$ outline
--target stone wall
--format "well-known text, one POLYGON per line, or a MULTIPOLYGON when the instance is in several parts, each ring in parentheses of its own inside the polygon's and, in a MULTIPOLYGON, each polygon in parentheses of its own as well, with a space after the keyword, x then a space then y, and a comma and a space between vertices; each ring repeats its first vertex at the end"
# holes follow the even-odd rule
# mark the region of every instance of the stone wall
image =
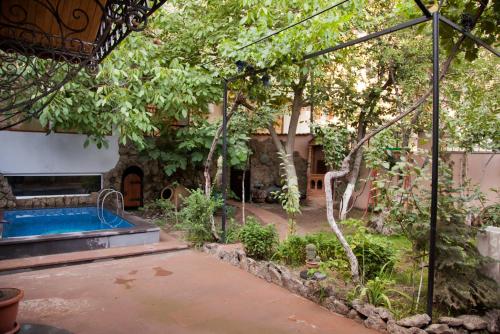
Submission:
MULTIPOLYGON (((267 189, 281 186, 281 179, 280 160, 275 146, 270 138, 265 139, 267 140, 259 140, 253 139, 249 142, 253 153, 250 160, 251 188, 254 189, 256 188, 267 189)), ((307 186, 307 160, 305 159, 296 151, 294 154, 294 158, 299 184, 299 190, 302 194, 306 194, 307 186)))
POLYGON ((103 188, 112 188, 122 192, 122 181, 123 175, 127 168, 136 166, 142 170, 144 176, 143 179, 143 192, 144 202, 146 202, 159 198, 161 190, 167 185, 166 178, 160 164, 156 161, 148 160, 141 156, 133 146, 129 144, 124 146, 122 144, 119 149, 120 158, 116 166, 112 169, 103 175, 103 188))
POLYGON ((0 176, 0 209, 8 209, 16 207, 16 201, 15 197, 12 193, 10 185, 9 185, 7 180, 1 173, 0 176))
POLYGON ((96 206, 97 193, 93 193, 89 195, 69 196, 45 197, 38 197, 22 199, 16 199, 16 206, 19 208, 55 208, 66 207, 89 206, 96 206))

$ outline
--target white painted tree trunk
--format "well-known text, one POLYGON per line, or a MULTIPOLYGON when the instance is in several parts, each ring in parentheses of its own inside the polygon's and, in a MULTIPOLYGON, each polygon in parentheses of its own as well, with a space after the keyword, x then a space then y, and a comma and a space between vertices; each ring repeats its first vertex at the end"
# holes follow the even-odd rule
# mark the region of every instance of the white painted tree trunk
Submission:
POLYGON ((353 168, 349 177, 348 183, 343 195, 340 208, 340 220, 346 220, 349 209, 349 204, 355 188, 359 175, 361 165, 363 156, 363 148, 360 148, 356 153, 355 162, 354 160, 353 168))
POLYGON ((353 193, 354 192, 355 184, 349 181, 343 194, 341 203, 340 204, 340 211, 339 218, 340 220, 344 220, 347 218, 347 214, 349 209, 349 203, 353 193))
POLYGON ((324 185, 326 197, 326 201, 327 215, 328 222, 333 231, 340 242, 348 258, 350 264, 351 270, 351 274, 353 281, 358 282, 359 280, 359 266, 358 261, 356 257, 351 248, 347 242, 342 232, 336 222, 334 216, 333 202, 332 185, 332 181, 337 178, 341 177, 348 173, 348 169, 335 172, 328 172, 325 176, 324 181, 324 185))

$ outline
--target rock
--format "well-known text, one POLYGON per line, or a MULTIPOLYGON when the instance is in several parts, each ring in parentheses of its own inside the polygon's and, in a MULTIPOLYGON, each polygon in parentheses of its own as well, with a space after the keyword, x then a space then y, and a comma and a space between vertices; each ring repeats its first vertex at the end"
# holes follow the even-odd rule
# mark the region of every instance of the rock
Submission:
POLYGON ((275 265, 271 263, 269 266, 269 275, 272 283, 276 284, 277 285, 282 286, 283 284, 281 276, 281 270, 275 265))
POLYGON ((281 280, 282 278, 282 283, 283 287, 294 293, 301 295, 305 294, 305 288, 301 280, 295 277, 288 271, 282 271, 281 280))
POLYGON ((449 326, 454 327, 458 327, 463 325, 463 320, 458 318, 450 317, 440 317, 437 322, 439 323, 446 324, 449 326))
POLYGON ((463 325, 466 329, 470 331, 486 329, 488 325, 488 322, 482 318, 478 316, 470 315, 463 315, 461 316, 457 317, 463 321, 463 325))
POLYGON ((445 324, 432 324, 425 329, 426 332, 430 334, 455 334, 455 331, 445 324))
POLYGON ((424 330, 416 327, 412 327, 408 329, 409 333, 412 334, 426 334, 428 333, 424 330))
POLYGON ((308 270, 304 270, 300 271, 299 275, 301 279, 306 280, 310 279, 309 278, 308 270))
POLYGON ((363 321, 364 325, 368 328, 374 329, 378 331, 385 331, 387 327, 386 323, 376 314, 373 314, 363 321))
POLYGON ((349 313, 350 309, 346 304, 332 296, 325 298, 323 302, 323 306, 330 310, 334 312, 345 316, 349 313))
MULTIPOLYGON (((348 314, 350 309, 349 308, 346 304, 339 300, 336 300, 333 302, 334 306, 333 311, 342 315, 346 315, 348 314)), ((332 298, 334 297, 329 297, 332 298)))
POLYGON ((410 329, 397 325, 395 321, 388 321, 387 326, 387 332, 390 334, 411 334, 410 329))
POLYGON ((252 260, 252 262, 249 262, 248 271, 252 274, 269 282, 271 282, 271 279, 268 268, 268 262, 264 261, 256 261, 252 260))
POLYGON ((428 314, 420 314, 404 318, 397 321, 397 325, 405 327, 414 327, 421 328, 429 324, 431 320, 428 314))
POLYGON ((204 243, 203 250, 204 252, 212 255, 216 253, 219 246, 219 244, 215 243, 206 243, 205 245, 204 243))
POLYGON ((500 310, 498 309, 494 309, 496 310, 491 310, 487 312, 484 318, 487 322, 488 323, 487 328, 487 330, 491 333, 500 333, 500 310))
POLYGON ((218 259, 223 260, 223 261, 228 259, 230 255, 229 256, 228 252, 222 247, 217 248, 217 249, 215 254, 218 259))
POLYGON ((313 280, 314 279, 318 281, 321 281, 326 279, 327 277, 327 275, 323 273, 319 272, 315 272, 313 276, 313 280))
POLYGON ((351 309, 348 313, 347 316, 348 318, 356 321, 357 322, 363 322, 363 319, 355 309, 351 309))
POLYGON ((373 310, 380 316, 380 318, 385 321, 393 320, 393 317, 391 312, 385 308, 381 307, 377 307, 373 310))
POLYGON ((319 303, 321 295, 322 295, 322 288, 319 282, 315 280, 308 280, 303 283, 303 284, 305 288, 305 294, 302 294, 303 297, 307 298, 316 302, 317 303, 319 303))
POLYGON ((370 304, 361 304, 358 300, 354 300, 356 301, 353 301, 353 308, 359 313, 363 316, 367 318, 371 316, 376 314, 375 310, 375 306, 374 306, 370 304))
POLYGON ((238 267, 239 267, 240 263, 238 256, 235 251, 233 251, 228 253, 227 261, 232 265, 238 267))

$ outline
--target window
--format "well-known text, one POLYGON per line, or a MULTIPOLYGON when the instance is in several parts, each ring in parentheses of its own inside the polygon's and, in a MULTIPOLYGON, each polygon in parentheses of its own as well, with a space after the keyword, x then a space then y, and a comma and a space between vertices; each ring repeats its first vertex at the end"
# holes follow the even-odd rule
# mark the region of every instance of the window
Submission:
POLYGON ((47 176, 17 175, 15 176, 6 176, 7 179, 12 189, 13 194, 18 197, 27 196, 46 196, 69 195, 84 195, 99 191, 101 188, 101 175, 77 175, 61 176, 63 175, 47 176))

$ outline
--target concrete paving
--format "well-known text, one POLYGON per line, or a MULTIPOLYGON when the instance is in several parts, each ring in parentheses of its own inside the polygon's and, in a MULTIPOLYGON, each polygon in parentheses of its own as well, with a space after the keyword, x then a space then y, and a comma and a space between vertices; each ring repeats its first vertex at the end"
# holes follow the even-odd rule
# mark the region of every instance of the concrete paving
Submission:
POLYGON ((351 320, 332 313, 311 302, 228 264, 220 262, 205 254, 192 250, 173 252, 34 271, 0 276, 0 286, 21 288, 25 290, 25 298, 20 307, 19 320, 21 324, 36 324, 67 331, 71 333, 228 333, 308 333, 361 334, 376 333, 351 320))

